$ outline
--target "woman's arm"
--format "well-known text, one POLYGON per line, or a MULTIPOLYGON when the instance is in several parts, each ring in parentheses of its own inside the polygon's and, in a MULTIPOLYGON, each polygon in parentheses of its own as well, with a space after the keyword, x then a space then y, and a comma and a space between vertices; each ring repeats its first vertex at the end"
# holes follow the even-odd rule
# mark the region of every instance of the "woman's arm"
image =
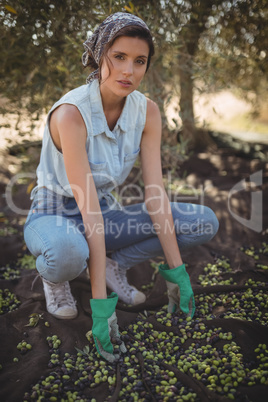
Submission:
POLYGON ((76 107, 68 104, 63 104, 52 113, 50 124, 50 128, 52 137, 55 144, 63 154, 64 162, 67 176, 77 203, 80 210, 85 228, 86 237, 90 252, 90 259, 89 268, 92 291, 92 297, 98 299, 104 299, 107 297, 106 288, 106 255, 103 219, 96 190, 95 185, 91 172, 85 145, 87 136, 84 120, 76 107))
POLYGON ((141 160, 144 184, 145 186, 145 200, 146 206, 156 230, 168 264, 170 268, 176 268, 182 264, 182 260, 176 238, 175 228, 168 197, 164 187, 162 178, 161 155, 161 141, 162 125, 160 112, 158 106, 148 98, 147 103, 147 111, 146 122, 141 143, 141 160))
POLYGON ((157 233, 167 261, 166 265, 160 265, 159 272, 166 280, 168 291, 169 304, 168 305, 168 312, 176 312, 178 305, 184 313, 189 314, 193 317, 195 310, 195 302, 189 276, 182 261, 176 237, 173 219, 169 200, 163 185, 162 174, 160 149, 161 143, 161 118, 158 106, 148 99, 147 108, 147 117, 141 145, 141 157, 143 176, 145 187, 145 202, 149 213, 153 223, 156 227, 157 233))

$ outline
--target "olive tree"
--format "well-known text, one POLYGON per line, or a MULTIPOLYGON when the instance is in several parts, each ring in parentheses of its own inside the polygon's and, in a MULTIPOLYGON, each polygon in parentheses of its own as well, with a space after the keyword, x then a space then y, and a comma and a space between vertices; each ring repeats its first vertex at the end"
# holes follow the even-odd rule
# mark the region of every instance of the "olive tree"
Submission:
POLYGON ((111 12, 122 11, 132 12, 145 20, 154 34, 156 46, 156 53, 142 89, 160 104, 160 108, 177 90, 179 97, 179 105, 183 137, 188 139, 190 147, 196 147, 207 144, 208 138, 196 128, 196 122, 193 105, 194 93, 196 87, 203 91, 209 88, 236 87, 247 91, 260 91, 267 79, 267 14, 267 0, 134 0, 130 1, 116 0, 28 0, 8 0, 0 6, 0 73, 1 95, 8 100, 8 108, 17 112, 27 109, 33 117, 38 118, 38 113, 52 104, 66 91, 84 83, 88 72, 83 70, 81 62, 83 43, 89 32, 111 12))

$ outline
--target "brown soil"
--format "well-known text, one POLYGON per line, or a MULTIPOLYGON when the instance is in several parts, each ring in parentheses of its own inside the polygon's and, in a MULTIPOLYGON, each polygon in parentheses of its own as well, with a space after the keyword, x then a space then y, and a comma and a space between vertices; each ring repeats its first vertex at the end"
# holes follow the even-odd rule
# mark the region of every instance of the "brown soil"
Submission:
MULTIPOLYGON (((268 225, 268 180, 268 166, 267 159, 253 158, 249 155, 243 155, 230 148, 221 147, 215 150, 191 155, 188 160, 178 164, 176 172, 179 177, 186 175, 186 184, 203 190, 203 203, 214 210, 220 222, 219 230, 213 241, 183 253, 183 259, 187 264, 192 283, 197 294, 207 290, 198 283, 198 278, 207 264, 215 262, 215 256, 224 256, 229 259, 232 269, 231 275, 255 278, 262 277, 267 280, 267 275, 256 268, 256 261, 240 250, 241 246, 247 245, 259 248, 263 242, 267 241, 268 225), (253 191, 261 191, 263 202, 261 230, 257 232, 243 225, 232 216, 228 208, 228 196, 231 189, 243 179, 249 184, 243 190, 231 197, 231 210, 239 217, 250 219, 251 213, 251 196, 253 191), (249 186, 250 175, 261 171, 263 184, 254 189, 249 186)), ((85 332, 90 329, 91 321, 89 309, 90 287, 82 277, 72 282, 72 289, 78 301, 79 317, 72 322, 61 322, 49 318, 46 312, 43 292, 39 281, 33 293, 31 289, 31 283, 34 278, 35 273, 22 271, 22 278, 12 281, 0 280, 1 289, 10 288, 23 302, 18 310, 0 317, 2 332, 0 341, 2 370, 1 400, 13 402, 23 400, 24 392, 30 389, 30 385, 35 383, 43 373, 48 373, 46 356, 47 350, 40 328, 32 329, 32 339, 36 352, 32 354, 32 358, 26 357, 16 364, 12 362, 16 349, 17 343, 21 340, 29 314, 35 311, 43 314, 52 324, 52 330, 45 330, 46 336, 50 333, 56 333, 64 342, 64 351, 73 351, 75 346, 81 347, 85 345, 85 332)), ((25 246, 23 241, 21 219, 7 208, 4 197, 0 198, 0 211, 5 214, 0 220, 0 229, 9 226, 17 229, 19 233, 0 236, 0 262, 2 267, 16 259, 19 253, 25 253, 25 246)), ((147 302, 138 307, 127 307, 119 302, 117 308, 119 325, 122 328, 134 320, 139 311, 160 309, 167 300, 164 281, 157 277, 154 288, 147 292, 147 302)), ((244 353, 248 347, 251 351, 260 342, 265 342, 264 338, 267 334, 267 327, 251 323, 251 327, 234 320, 232 328, 240 336, 244 353)), ((152 280, 153 270, 149 263, 130 269, 129 280, 139 288, 152 280)), ((0 191, 3 196, 8 181, 12 176, 7 166, 15 163, 16 158, 5 154, 0 167, 0 191)), ((241 391, 247 400, 256 401, 266 401, 265 387, 260 385, 255 387, 241 387, 241 391)), ((15 204, 27 210, 30 205, 27 184, 19 184, 14 195, 15 204)), ((221 400, 220 397, 205 392, 200 400, 221 400)), ((107 394, 98 387, 94 395, 99 400, 105 400, 107 394)), ((267 257, 261 255, 261 262, 267 265, 267 257)), ((214 325, 224 325, 224 319, 214 325)), ((200 196, 195 201, 189 200, 197 203, 201 200, 200 196)))

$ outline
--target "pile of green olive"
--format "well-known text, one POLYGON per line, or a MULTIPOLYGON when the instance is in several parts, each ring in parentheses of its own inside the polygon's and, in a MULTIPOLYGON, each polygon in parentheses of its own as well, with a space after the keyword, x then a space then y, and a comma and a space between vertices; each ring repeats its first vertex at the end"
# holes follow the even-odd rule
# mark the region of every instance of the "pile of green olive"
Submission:
POLYGON ((13 293, 8 289, 3 289, 5 290, 0 289, 0 315, 3 314, 13 311, 17 309, 21 303, 17 298, 14 293, 13 293))

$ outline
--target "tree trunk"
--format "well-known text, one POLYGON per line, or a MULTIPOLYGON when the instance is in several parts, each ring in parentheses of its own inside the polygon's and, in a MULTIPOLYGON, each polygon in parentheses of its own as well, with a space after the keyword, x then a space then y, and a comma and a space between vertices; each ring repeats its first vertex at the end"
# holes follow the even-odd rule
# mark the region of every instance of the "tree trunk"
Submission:
POLYGON ((182 120, 182 130, 183 140, 188 142, 189 145, 194 146, 195 140, 195 124, 193 104, 193 90, 192 67, 192 60, 191 56, 185 53, 179 55, 178 59, 179 63, 178 67, 180 80, 180 116, 182 120))
POLYGON ((197 128, 195 124, 194 107, 193 101, 194 97, 194 90, 193 69, 193 64, 194 56, 190 55, 186 50, 184 53, 180 53, 178 57, 178 68, 180 80, 180 114, 182 121, 182 137, 183 141, 187 141, 187 148, 197 150, 206 148, 209 145, 213 143, 207 131, 197 128))

